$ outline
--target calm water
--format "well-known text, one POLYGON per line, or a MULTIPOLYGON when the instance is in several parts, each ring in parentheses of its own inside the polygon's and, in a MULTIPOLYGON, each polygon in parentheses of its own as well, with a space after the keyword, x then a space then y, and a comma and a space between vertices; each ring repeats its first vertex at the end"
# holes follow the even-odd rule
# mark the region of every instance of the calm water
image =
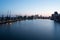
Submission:
POLYGON ((0 39, 4 39, 8 40, 6 39, 10 40, 8 39, 12 40, 10 39, 17 40, 41 40, 39 39, 44 40, 50 40, 48 39, 53 40, 55 40, 60 39, 60 23, 55 22, 51 20, 45 19, 37 19, 35 20, 28 20, 15 22, 11 24, 4 24, 0 25, 0 39))

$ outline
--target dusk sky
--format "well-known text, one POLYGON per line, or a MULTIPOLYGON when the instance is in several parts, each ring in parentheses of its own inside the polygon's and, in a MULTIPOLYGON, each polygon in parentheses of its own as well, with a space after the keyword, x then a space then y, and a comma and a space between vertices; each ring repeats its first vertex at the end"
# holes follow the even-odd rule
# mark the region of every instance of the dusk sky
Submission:
POLYGON ((5 14, 3 15, 8 14, 8 11, 11 11, 11 14, 18 15, 35 15, 36 14, 45 16, 49 16, 53 13, 55 12, 53 11, 58 11, 59 14, 60 12, 60 0, 0 0, 0 14, 5 14))

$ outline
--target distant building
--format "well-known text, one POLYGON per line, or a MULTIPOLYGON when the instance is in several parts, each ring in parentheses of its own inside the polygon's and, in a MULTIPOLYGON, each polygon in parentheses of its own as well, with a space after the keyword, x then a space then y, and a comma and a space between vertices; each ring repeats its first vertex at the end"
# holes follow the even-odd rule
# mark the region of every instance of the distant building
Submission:
POLYGON ((36 19, 40 16, 37 15, 35 15, 34 18, 36 19))
POLYGON ((56 13, 55 11, 53 15, 52 13, 51 19, 55 21, 60 21, 60 14, 58 14, 57 10, 56 13))

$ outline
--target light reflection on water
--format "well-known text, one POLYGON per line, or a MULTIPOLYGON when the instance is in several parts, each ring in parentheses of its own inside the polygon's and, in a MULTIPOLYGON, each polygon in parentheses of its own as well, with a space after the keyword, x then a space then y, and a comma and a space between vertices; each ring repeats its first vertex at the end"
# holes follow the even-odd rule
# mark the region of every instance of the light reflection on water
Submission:
POLYGON ((37 19, 35 20, 28 20, 15 22, 11 24, 4 24, 0 25, 0 36, 2 40, 2 38, 7 39, 13 39, 11 38, 16 39, 20 39, 22 40, 27 39, 25 40, 33 39, 31 40, 35 39, 33 40, 37 39, 35 40, 40 39, 48 39, 53 40, 57 39, 55 40, 60 39, 60 23, 52 21, 53 20, 43 19, 37 19))

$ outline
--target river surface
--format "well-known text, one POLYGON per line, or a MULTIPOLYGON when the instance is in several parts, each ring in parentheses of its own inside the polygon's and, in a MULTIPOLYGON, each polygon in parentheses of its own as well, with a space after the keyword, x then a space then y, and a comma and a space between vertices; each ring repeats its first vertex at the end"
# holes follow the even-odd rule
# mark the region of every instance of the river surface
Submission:
POLYGON ((4 39, 9 40, 56 40, 60 39, 60 23, 56 22, 52 21, 54 20, 44 19, 35 19, 37 20, 32 20, 18 21, 13 23, 7 24, 3 24, 1 25, 0 23, 0 39, 2 40, 6 40, 4 39))

